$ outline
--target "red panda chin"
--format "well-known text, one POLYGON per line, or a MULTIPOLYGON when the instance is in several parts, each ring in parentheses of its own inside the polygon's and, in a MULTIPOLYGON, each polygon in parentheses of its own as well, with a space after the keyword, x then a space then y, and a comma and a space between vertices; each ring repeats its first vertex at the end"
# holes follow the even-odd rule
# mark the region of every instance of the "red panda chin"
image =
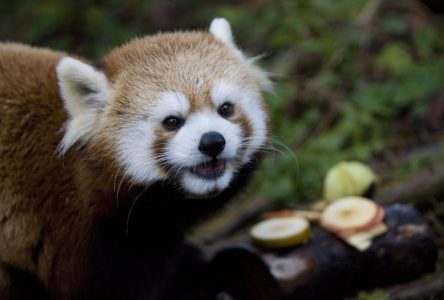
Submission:
POLYGON ((230 165, 227 164, 224 171, 219 170, 220 166, 211 167, 205 166, 205 177, 189 170, 183 172, 178 180, 179 188, 184 191, 188 198, 192 197, 199 198, 211 198, 211 196, 220 192, 226 189, 231 185, 234 175, 234 173, 230 165))

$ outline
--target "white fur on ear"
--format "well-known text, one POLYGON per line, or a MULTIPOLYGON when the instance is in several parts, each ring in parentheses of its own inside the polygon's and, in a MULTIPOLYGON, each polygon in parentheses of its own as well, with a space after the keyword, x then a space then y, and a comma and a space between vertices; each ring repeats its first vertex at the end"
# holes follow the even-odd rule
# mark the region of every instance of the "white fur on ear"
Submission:
POLYGON ((249 68, 259 85, 261 89, 266 90, 272 90, 272 84, 268 77, 267 73, 265 72, 255 64, 258 58, 247 58, 239 48, 235 44, 230 24, 225 18, 216 18, 211 22, 209 30, 213 35, 217 39, 222 42, 230 48, 247 64, 249 68))
POLYGON ((222 18, 214 18, 210 25, 209 31, 213 34, 215 38, 230 46, 235 47, 231 27, 229 23, 226 19, 222 18))
POLYGON ((262 57, 258 56, 251 58, 247 59, 247 62, 253 75, 258 83, 261 89, 265 91, 272 91, 273 87, 273 84, 269 77, 269 74, 261 68, 255 64, 262 57))
POLYGON ((68 112, 72 117, 88 109, 92 106, 96 106, 106 102, 109 100, 111 94, 111 90, 106 77, 102 72, 96 70, 90 65, 69 57, 61 59, 56 68, 61 94, 68 112))
POLYGON ((66 131, 63 139, 58 149, 63 153, 78 141, 85 142, 92 134, 93 126, 97 118, 97 114, 100 110, 111 98, 112 90, 105 75, 101 72, 95 69, 90 65, 69 57, 61 59, 56 68, 60 91, 64 106, 69 116, 69 119, 66 125, 66 131))

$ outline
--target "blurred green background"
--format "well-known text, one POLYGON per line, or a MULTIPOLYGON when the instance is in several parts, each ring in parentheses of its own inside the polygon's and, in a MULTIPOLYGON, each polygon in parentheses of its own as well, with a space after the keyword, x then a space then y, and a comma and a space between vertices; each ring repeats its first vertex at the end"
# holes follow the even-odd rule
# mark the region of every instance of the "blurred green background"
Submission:
POLYGON ((444 106, 444 22, 440 1, 421 2, 416 0, 391 1, 377 0, 310 0, 289 1, 255 0, 239 1, 195 0, 185 1, 137 0, 123 1, 113 0, 91 1, 20 0, 22 1, 0 1, 0 39, 18 41, 67 51, 96 60, 110 49, 133 37, 168 30, 205 29, 214 16, 226 17, 231 23, 239 46, 250 55, 263 55, 260 64, 269 71, 275 83, 274 91, 266 96, 272 121, 271 149, 256 177, 250 193, 259 194, 270 199, 291 204, 320 198, 323 178, 327 169, 338 161, 354 159, 370 163, 385 181, 393 180, 416 169, 443 159, 444 106))

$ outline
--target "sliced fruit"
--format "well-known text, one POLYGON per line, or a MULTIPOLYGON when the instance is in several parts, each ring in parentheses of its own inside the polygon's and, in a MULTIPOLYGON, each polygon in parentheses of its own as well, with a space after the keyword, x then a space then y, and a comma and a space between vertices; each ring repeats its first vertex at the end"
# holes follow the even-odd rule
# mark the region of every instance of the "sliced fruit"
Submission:
POLYGON ((373 228, 376 224, 381 223, 384 217, 385 213, 384 209, 380 206, 378 204, 378 208, 377 212, 374 217, 368 224, 361 227, 351 229, 339 230, 338 229, 338 233, 344 236, 352 235, 353 234, 359 232, 364 231, 370 228, 373 228))
POLYGON ((344 238, 342 239, 350 245, 361 251, 364 251, 370 247, 373 239, 374 238, 386 232, 387 231, 387 227, 384 223, 380 222, 372 227, 360 232, 356 233, 353 234, 346 237, 342 237, 344 238))
POLYGON ((260 222, 253 227, 250 232, 251 239, 259 245, 270 248, 281 248, 293 246, 301 243, 307 240, 310 234, 310 226, 308 221, 303 218, 297 217, 280 217, 278 218, 273 218, 260 222))
POLYGON ((337 233, 345 235, 367 229, 380 222, 384 215, 384 209, 371 200, 364 198, 355 196, 351 196, 337 200, 325 208, 321 217, 321 225, 328 230, 337 233))
POLYGON ((352 195, 361 196, 365 194, 373 186, 376 181, 376 176, 372 170, 366 165, 362 163, 354 161, 345 161, 338 164, 329 169, 324 181, 324 199, 329 202, 334 201, 343 197, 352 195))

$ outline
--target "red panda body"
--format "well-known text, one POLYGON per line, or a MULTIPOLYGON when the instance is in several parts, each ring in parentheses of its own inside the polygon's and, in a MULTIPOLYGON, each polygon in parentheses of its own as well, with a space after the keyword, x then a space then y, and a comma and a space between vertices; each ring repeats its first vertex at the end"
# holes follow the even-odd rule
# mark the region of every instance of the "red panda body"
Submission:
POLYGON ((266 119, 259 92, 264 82, 263 74, 245 59, 232 42, 228 24, 219 19, 210 31, 167 34, 136 40, 113 51, 103 59, 103 70, 96 69, 84 62, 70 58, 64 53, 16 44, 0 44, 0 299, 141 299, 210 299, 213 292, 206 288, 206 268, 197 251, 183 241, 183 231, 199 218, 220 206, 246 183, 266 134, 266 119), (250 106, 257 114, 250 118, 245 108, 250 106), (213 83, 214 78, 223 79, 213 83))

